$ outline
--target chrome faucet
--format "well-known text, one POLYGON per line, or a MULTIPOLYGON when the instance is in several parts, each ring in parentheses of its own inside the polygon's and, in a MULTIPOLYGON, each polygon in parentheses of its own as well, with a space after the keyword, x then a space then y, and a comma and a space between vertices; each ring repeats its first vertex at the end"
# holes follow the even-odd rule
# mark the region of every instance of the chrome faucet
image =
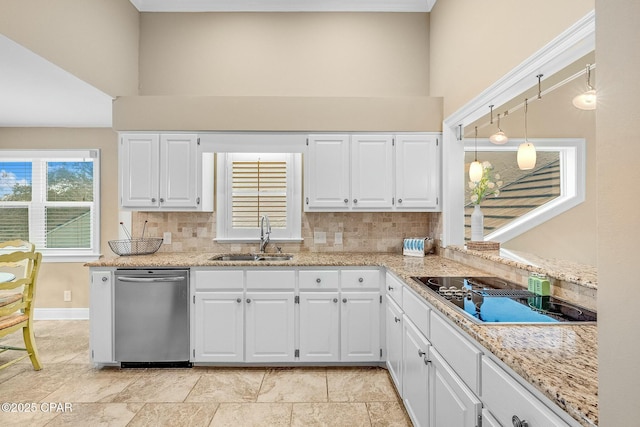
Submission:
POLYGON ((271 229, 269 218, 267 215, 263 215, 260 220, 260 253, 264 253, 267 246, 269 244, 271 229), (265 221, 266 223, 266 232, 265 229, 265 221))

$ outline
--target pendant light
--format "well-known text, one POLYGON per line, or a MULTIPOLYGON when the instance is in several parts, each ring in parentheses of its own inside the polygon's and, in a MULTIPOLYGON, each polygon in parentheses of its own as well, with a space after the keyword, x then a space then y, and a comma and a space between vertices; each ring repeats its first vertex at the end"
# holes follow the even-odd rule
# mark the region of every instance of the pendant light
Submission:
POLYGON ((517 156, 517 161, 518 165, 521 170, 529 170, 534 168, 536 163, 536 150, 534 145, 527 140, 527 119, 528 105, 528 101, 525 97, 524 106, 525 130, 525 141, 519 145, 517 156))
POLYGON ((475 128, 475 154, 474 161, 470 164, 469 171, 469 177, 471 181, 475 183, 479 182, 482 178, 483 172, 483 168, 481 163, 477 159, 477 125, 475 128))
POLYGON ((500 115, 498 112, 497 118, 497 122, 498 132, 495 133, 491 135, 489 139, 490 139, 491 143, 498 145, 502 145, 507 143, 508 142, 508 138, 505 133, 501 130, 500 125, 500 115))
POLYGON ((586 64, 587 87, 587 91, 573 98, 573 105, 577 108, 583 110, 594 110, 596 107, 596 93, 595 89, 591 86, 590 81, 590 76, 591 64, 586 64))

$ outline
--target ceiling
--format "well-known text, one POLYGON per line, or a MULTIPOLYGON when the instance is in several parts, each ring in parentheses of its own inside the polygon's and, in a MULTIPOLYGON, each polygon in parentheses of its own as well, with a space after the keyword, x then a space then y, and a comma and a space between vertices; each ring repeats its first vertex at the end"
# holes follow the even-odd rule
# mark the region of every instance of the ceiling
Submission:
POLYGON ((129 0, 140 12, 429 12, 437 0, 129 0))
MULTIPOLYGON (((2 60, 0 73, 0 127, 112 127, 112 97, 104 93, 29 50, 0 34, 0 56, 2 60)), ((429 12, 437 0, 233 0, 129 0, 140 12, 346 12, 429 12)))

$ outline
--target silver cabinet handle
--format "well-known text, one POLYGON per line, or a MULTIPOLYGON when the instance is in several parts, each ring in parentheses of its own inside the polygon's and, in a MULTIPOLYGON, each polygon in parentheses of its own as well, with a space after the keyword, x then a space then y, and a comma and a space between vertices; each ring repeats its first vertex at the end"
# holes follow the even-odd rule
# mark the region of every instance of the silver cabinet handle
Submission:
POLYGON ((361 284, 364 280, 361 276, 358 280, 361 284))
POLYGON ((423 359, 425 365, 427 365, 431 363, 431 360, 430 360, 425 357, 423 359))
POLYGON ((316 281, 317 283, 321 283, 321 278, 317 278, 316 281))
POLYGON ((357 204, 358 200, 356 199, 353 200, 354 204, 357 204))
POLYGON ((398 200, 398 203, 402 203, 402 199, 400 197, 398 200))
POLYGON ((242 299, 241 298, 237 298, 236 302, 239 303, 243 302, 242 301, 242 299))
POLYGON ((337 303, 338 301, 337 297, 336 299, 335 297, 333 300, 334 303, 337 303))
POLYGON ((155 200, 157 199, 153 198, 150 200, 154 203, 157 201, 155 200))
POLYGON ((345 198, 344 201, 345 204, 348 203, 348 199, 345 198))
POLYGON ((388 286, 388 290, 391 291, 393 291, 394 288, 390 286, 388 286))
POLYGON ((347 299, 345 298, 343 298, 342 302, 345 303, 347 302, 347 299))
POLYGON ((394 319, 396 323, 400 322, 401 320, 401 319, 394 316, 394 319))
POLYGON ((512 417, 512 423, 514 427, 528 427, 529 425, 527 421, 525 420, 520 420, 518 416, 514 415, 512 417))
POLYGON ((418 355, 419 357, 423 357, 426 353, 424 352, 420 349, 418 349, 418 355))
POLYGON ((247 298, 246 302, 249 303, 251 303, 251 299, 249 298, 247 298))
POLYGON ((107 282, 108 280, 109 279, 105 276, 104 276, 100 279, 104 282, 107 282))
POLYGON ((160 198, 160 202, 163 203, 164 203, 165 199, 164 201, 164 198, 160 198))

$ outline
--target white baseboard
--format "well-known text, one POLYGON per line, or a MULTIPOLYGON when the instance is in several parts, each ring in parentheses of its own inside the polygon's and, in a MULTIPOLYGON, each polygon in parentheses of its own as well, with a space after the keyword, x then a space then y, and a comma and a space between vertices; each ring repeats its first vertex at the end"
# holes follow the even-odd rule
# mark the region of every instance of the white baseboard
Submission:
POLYGON ((35 308, 34 313, 34 320, 89 320, 89 308, 35 308))

